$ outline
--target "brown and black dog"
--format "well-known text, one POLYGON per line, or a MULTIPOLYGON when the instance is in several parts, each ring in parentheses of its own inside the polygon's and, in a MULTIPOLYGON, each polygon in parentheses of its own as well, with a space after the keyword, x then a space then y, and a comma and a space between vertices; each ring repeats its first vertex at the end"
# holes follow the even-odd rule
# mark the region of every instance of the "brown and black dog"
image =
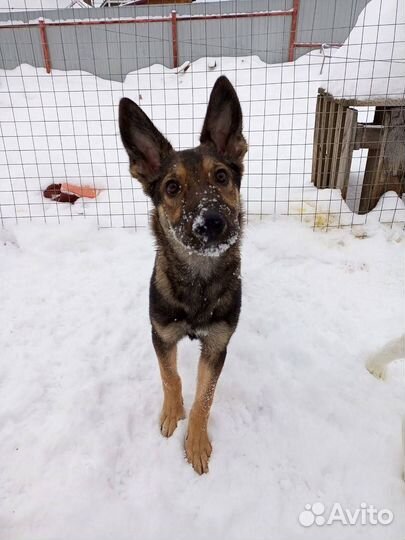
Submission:
POLYGON ((223 366, 229 341, 237 326, 241 306, 240 241, 243 218, 240 199, 240 188, 243 170, 243 158, 248 146, 242 134, 242 112, 236 92, 227 78, 221 75, 213 87, 198 147, 177 152, 138 106, 129 99, 123 98, 120 103, 119 122, 122 141, 129 156, 131 174, 140 181, 146 194, 151 198, 154 206, 152 224, 157 246, 155 263, 150 285, 150 314, 153 344, 158 358, 163 386, 164 400, 160 419, 161 433, 169 438, 185 415, 183 404, 181 380, 177 371, 176 352, 178 341, 187 336, 201 340, 201 348, 196 395, 190 414, 185 445, 186 457, 198 474, 208 472, 208 463, 212 448, 207 433, 207 423, 217 381, 223 366))

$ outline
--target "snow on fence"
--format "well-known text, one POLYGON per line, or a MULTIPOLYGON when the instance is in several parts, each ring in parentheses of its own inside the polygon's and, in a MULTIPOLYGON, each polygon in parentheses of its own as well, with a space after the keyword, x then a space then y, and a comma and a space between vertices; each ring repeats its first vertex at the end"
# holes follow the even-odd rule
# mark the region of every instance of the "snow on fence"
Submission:
MULTIPOLYGON (((296 215, 320 227, 360 224, 372 218, 391 223, 405 220, 401 189, 384 194, 371 213, 359 214, 358 209, 368 149, 350 142, 350 164, 345 163, 344 201, 336 177, 319 186, 312 176, 317 90, 323 87, 340 99, 361 89, 361 99, 377 98, 380 110, 386 100, 395 100, 401 119, 405 84, 400 74, 404 64, 405 5, 398 0, 380 0, 345 2, 351 9, 342 9, 342 0, 328 0, 320 4, 314 0, 237 0, 228 2, 175 6, 175 11, 163 7, 63 10, 0 15, 0 63, 5 69, 0 72, 0 218, 2 225, 29 220, 61 221, 82 216, 95 216, 100 226, 138 227, 147 225, 148 204, 138 184, 130 178, 126 156, 118 135, 117 106, 122 95, 136 100, 177 149, 197 144, 210 90, 220 73, 228 76, 236 88, 242 104, 246 137, 249 143, 244 182, 242 188, 248 219, 276 214, 296 215), (53 200, 60 189, 67 191, 64 203, 53 200), (96 198, 84 197, 83 187, 95 189, 96 198), (294 60, 296 50, 315 49, 294 60), (364 5, 354 30, 350 31, 364 5), (57 185, 44 193, 46 186, 57 185)), ((315 139, 329 141, 322 149, 322 163, 328 163, 338 123, 327 120, 316 127, 315 139)), ((401 124, 395 127, 396 145, 380 144, 382 149, 403 148, 405 135, 401 124)), ((363 125, 374 118, 374 105, 359 108, 357 120, 363 125)), ((400 159, 395 168, 397 185, 402 186, 404 170, 400 159)), ((384 154, 379 153, 379 167, 384 167, 384 154)), ((341 156, 341 149, 334 148, 333 155, 341 156)), ((340 171, 336 161, 331 170, 340 171)))

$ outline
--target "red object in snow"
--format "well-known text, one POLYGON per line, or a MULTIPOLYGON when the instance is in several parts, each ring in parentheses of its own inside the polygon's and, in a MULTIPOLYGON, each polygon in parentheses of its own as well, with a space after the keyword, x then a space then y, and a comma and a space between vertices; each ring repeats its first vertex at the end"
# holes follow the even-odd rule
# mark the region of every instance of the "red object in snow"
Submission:
POLYGON ((67 183, 53 184, 50 185, 43 191, 44 197, 51 199, 57 202, 67 202, 73 204, 81 197, 92 198, 96 198, 98 194, 103 190, 97 189, 90 186, 80 186, 66 182, 67 183))

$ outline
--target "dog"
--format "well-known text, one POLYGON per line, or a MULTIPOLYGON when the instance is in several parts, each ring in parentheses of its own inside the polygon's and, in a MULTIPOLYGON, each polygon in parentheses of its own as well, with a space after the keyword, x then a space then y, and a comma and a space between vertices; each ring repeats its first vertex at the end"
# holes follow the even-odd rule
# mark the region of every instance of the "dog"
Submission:
POLYGON ((384 380, 386 378, 387 366, 394 361, 401 358, 405 358, 405 333, 400 336, 391 340, 387 343, 379 350, 372 355, 370 355, 366 363, 366 367, 370 373, 376 377, 384 380))
POLYGON ((240 245, 243 222, 240 188, 243 172, 243 159, 248 146, 242 132, 242 113, 240 103, 232 84, 225 76, 220 76, 212 89, 200 137, 200 145, 192 149, 176 151, 143 111, 130 99, 122 97, 119 107, 119 125, 122 142, 128 154, 131 175, 140 181, 144 192, 153 202, 152 228, 156 242, 156 258, 150 283, 149 308, 153 345, 158 359, 163 388, 163 404, 160 420, 161 434, 170 438, 181 419, 185 418, 181 380, 177 370, 176 351, 178 342, 185 337, 199 340, 201 347, 195 399, 190 412, 185 444, 185 456, 198 474, 207 473, 212 447, 207 431, 207 424, 217 382, 224 364, 228 344, 237 326, 241 307, 240 245))
MULTIPOLYGON (((405 332, 403 334, 386 343, 383 347, 368 357, 366 364, 367 370, 378 379, 386 380, 387 368, 390 363, 405 357, 405 332)), ((403 456, 402 465, 402 478, 405 482, 405 415, 402 416, 402 452, 403 456)))

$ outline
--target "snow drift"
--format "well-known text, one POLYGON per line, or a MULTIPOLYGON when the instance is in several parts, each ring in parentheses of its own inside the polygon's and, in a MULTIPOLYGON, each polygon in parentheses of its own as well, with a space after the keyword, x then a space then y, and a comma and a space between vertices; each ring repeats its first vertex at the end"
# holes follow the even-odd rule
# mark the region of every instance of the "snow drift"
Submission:
POLYGON ((355 26, 342 46, 332 57, 326 75, 326 87, 329 92, 336 97, 353 98, 364 100, 371 99, 405 99, 405 2, 401 0, 372 0, 366 6, 359 16, 355 26))

